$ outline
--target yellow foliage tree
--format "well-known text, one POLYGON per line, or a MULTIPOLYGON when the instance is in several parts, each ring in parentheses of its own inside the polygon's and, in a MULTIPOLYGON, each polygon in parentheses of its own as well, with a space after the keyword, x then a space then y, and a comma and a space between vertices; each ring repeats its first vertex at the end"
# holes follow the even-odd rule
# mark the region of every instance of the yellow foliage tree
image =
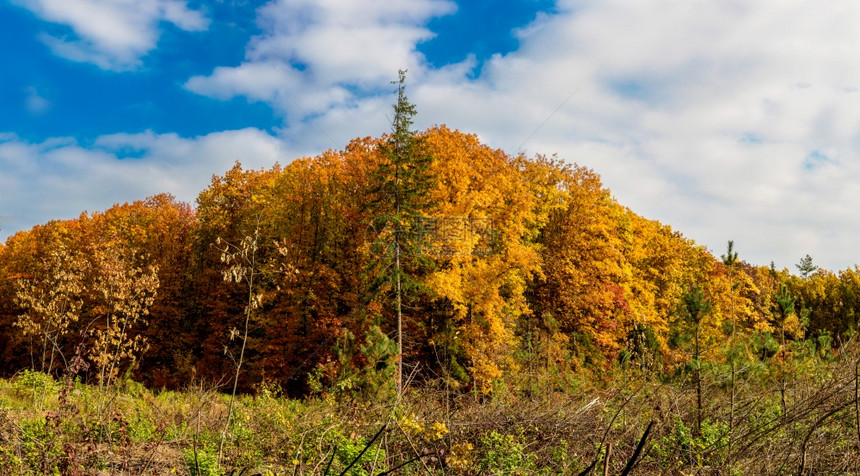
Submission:
POLYGON ((562 193, 556 199, 561 205, 550 212, 541 237, 543 264, 543 276, 537 288, 537 295, 542 304, 542 311, 551 313, 564 331, 574 334, 608 355, 615 355, 623 338, 621 333, 630 309, 625 290, 631 275, 631 270, 623 254, 625 245, 622 227, 626 212, 612 198, 595 173, 582 167, 562 167, 563 178, 555 187, 562 193))
POLYGON ((447 300, 453 309, 452 317, 459 329, 459 338, 476 385, 482 392, 491 392, 494 381, 503 377, 503 371, 517 366, 512 358, 515 322, 530 310, 525 295, 528 281, 540 271, 540 257, 537 244, 533 241, 536 204, 529 185, 520 176, 519 161, 481 144, 476 137, 441 127, 427 130, 421 139, 427 153, 435 158, 431 171, 437 181, 430 193, 430 202, 436 204, 428 216, 444 226, 429 234, 429 253, 436 260, 437 270, 427 277, 426 283, 440 299, 447 300))

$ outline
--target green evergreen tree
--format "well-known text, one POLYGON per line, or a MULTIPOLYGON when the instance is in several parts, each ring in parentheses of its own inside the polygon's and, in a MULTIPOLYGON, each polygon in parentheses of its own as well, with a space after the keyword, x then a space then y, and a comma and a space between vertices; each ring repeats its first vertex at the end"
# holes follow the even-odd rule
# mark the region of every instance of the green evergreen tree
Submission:
POLYGON ((816 272, 819 268, 813 264, 813 260, 808 253, 796 266, 802 278, 806 279, 816 272))
POLYGON ((701 435, 702 411, 702 400, 701 357, 700 334, 701 323, 710 312, 712 308, 712 303, 706 296, 703 288, 699 286, 689 288, 691 289, 683 296, 683 310, 687 319, 694 327, 694 359, 693 359, 697 401, 697 418, 695 431, 697 435, 701 435))
POLYGON ((738 258, 738 254, 734 249, 734 242, 729 239, 727 253, 721 256, 723 264, 728 268, 729 276, 730 299, 731 329, 729 346, 730 376, 730 394, 729 443, 728 453, 730 458, 734 437, 734 429, 735 423, 734 418, 736 391, 736 357, 734 345, 736 328, 734 292, 738 284, 733 281, 733 271, 738 258))
POLYGON ((387 282, 393 289, 397 348, 398 353, 396 379, 398 396, 402 394, 403 372, 403 319, 402 312, 404 295, 421 288, 413 274, 430 264, 424 253, 425 243, 421 213, 429 206, 428 193, 433 184, 430 168, 433 158, 420 152, 419 139, 411 128, 416 111, 415 106, 408 101, 405 90, 405 71, 401 69, 397 83, 397 102, 394 106, 394 116, 391 126, 391 132, 381 146, 383 159, 374 172, 375 190, 377 197, 372 204, 373 228, 377 233, 372 247, 377 260, 373 264, 375 279, 371 284, 371 295, 376 295, 387 282))
POLYGON ((786 376, 788 369, 790 358, 786 341, 786 326, 789 320, 793 316, 797 317, 799 325, 803 326, 807 318, 809 311, 803 308, 798 315, 795 306, 798 297, 792 295, 784 283, 779 285, 779 292, 773 296, 775 304, 771 306, 771 311, 774 317, 774 322, 780 330, 780 347, 778 355, 782 356, 779 362, 779 377, 782 412, 785 414, 786 408, 786 376))

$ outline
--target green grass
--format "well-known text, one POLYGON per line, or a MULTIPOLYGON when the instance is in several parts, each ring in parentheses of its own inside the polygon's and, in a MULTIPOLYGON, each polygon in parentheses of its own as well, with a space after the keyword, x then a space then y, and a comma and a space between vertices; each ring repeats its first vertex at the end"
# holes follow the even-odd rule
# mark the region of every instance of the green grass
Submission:
POLYGON ((712 366, 704 373, 705 407, 701 429, 696 429, 695 392, 683 374, 647 379, 633 370, 619 368, 601 375, 559 375, 552 381, 529 382, 529 375, 522 376, 522 385, 492 396, 446 392, 432 382, 410 388, 399 405, 393 398, 370 401, 357 398, 312 397, 301 400, 284 398, 275 387, 265 387, 257 394, 238 397, 232 424, 219 461, 220 434, 227 414, 228 396, 198 384, 183 391, 153 391, 133 382, 123 382, 111 389, 52 379, 36 372, 23 372, 11 380, 0 380, 0 474, 137 474, 222 475, 231 474, 309 475, 324 474, 376 475, 393 469, 394 474, 541 474, 578 473, 593 464, 601 472, 607 452, 610 474, 622 472, 650 422, 655 422, 637 464, 636 474, 681 473, 767 474, 823 471, 851 472, 860 469, 855 449, 857 442, 854 407, 853 357, 846 350, 840 357, 808 355, 787 379, 785 412, 776 383, 767 371, 741 373, 737 383, 734 431, 729 426, 729 389, 724 366, 712 366))

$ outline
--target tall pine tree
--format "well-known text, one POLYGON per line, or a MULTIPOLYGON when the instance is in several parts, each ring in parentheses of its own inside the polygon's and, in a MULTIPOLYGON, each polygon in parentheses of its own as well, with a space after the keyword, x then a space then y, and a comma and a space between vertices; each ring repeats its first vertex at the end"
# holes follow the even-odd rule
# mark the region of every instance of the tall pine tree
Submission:
POLYGON ((700 339, 700 331, 704 318, 712 311, 712 303, 706 296, 703 288, 699 286, 692 287, 683 297, 683 310, 689 323, 693 324, 695 333, 694 334, 694 365, 697 402, 695 436, 701 436, 702 414, 702 386, 701 367, 702 367, 700 339))
POLYGON ((734 268, 738 259, 738 254, 734 249, 734 242, 729 240, 726 254, 721 256, 722 263, 728 268, 729 278, 731 325, 731 330, 729 347, 730 375, 730 407, 729 430, 729 449, 728 453, 730 458, 734 439, 736 386, 736 356, 734 347, 735 341, 736 324, 735 311, 735 290, 738 284, 733 281, 734 268))
POLYGON ((397 83, 397 102, 394 106, 394 117, 391 124, 391 132, 380 147, 383 157, 374 173, 376 199, 372 205, 373 213, 373 229, 377 231, 373 247, 376 258, 374 265, 376 278, 371 287, 372 296, 390 283, 393 294, 398 353, 396 378, 397 394, 401 395, 403 388, 403 307, 404 295, 421 287, 412 274, 430 263, 424 255, 425 234, 422 228, 422 212, 429 206, 428 193, 434 181, 430 171, 432 157, 421 153, 416 134, 411 128, 416 111, 415 106, 408 101, 405 90, 405 71, 401 69, 397 83))

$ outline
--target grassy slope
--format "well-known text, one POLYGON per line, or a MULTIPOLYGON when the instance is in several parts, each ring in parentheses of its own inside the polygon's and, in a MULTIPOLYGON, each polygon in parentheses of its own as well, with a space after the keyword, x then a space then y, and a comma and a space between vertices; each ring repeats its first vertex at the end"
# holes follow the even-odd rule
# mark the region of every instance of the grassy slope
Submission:
POLYGON ((226 414, 227 396, 199 386, 182 392, 153 392, 131 381, 111 390, 73 383, 62 384, 28 371, 9 381, 0 381, 0 465, 2 474, 223 474, 247 470, 244 474, 324 474, 339 474, 356 459, 348 474, 379 474, 407 462, 396 474, 577 474, 597 459, 596 472, 603 473, 602 455, 611 442, 610 474, 620 474, 649 423, 653 422, 636 474, 712 472, 762 474, 830 471, 858 471, 855 401, 855 346, 847 345, 839 356, 797 352, 793 362, 767 367, 753 359, 742 366, 730 453, 728 369, 718 366, 705 369, 706 418, 700 434, 695 429, 695 395, 683 373, 661 379, 644 379, 636 369, 616 369, 607 374, 524 375, 514 391, 498 390, 494 396, 456 395, 431 385, 411 389, 400 405, 377 395, 330 394, 300 401, 281 398, 275 389, 264 388, 255 396, 241 397, 221 466, 217 464, 218 437, 226 414), (786 381, 786 409, 782 410, 779 381, 786 381), (368 441, 384 427, 377 440, 356 460, 368 441))

